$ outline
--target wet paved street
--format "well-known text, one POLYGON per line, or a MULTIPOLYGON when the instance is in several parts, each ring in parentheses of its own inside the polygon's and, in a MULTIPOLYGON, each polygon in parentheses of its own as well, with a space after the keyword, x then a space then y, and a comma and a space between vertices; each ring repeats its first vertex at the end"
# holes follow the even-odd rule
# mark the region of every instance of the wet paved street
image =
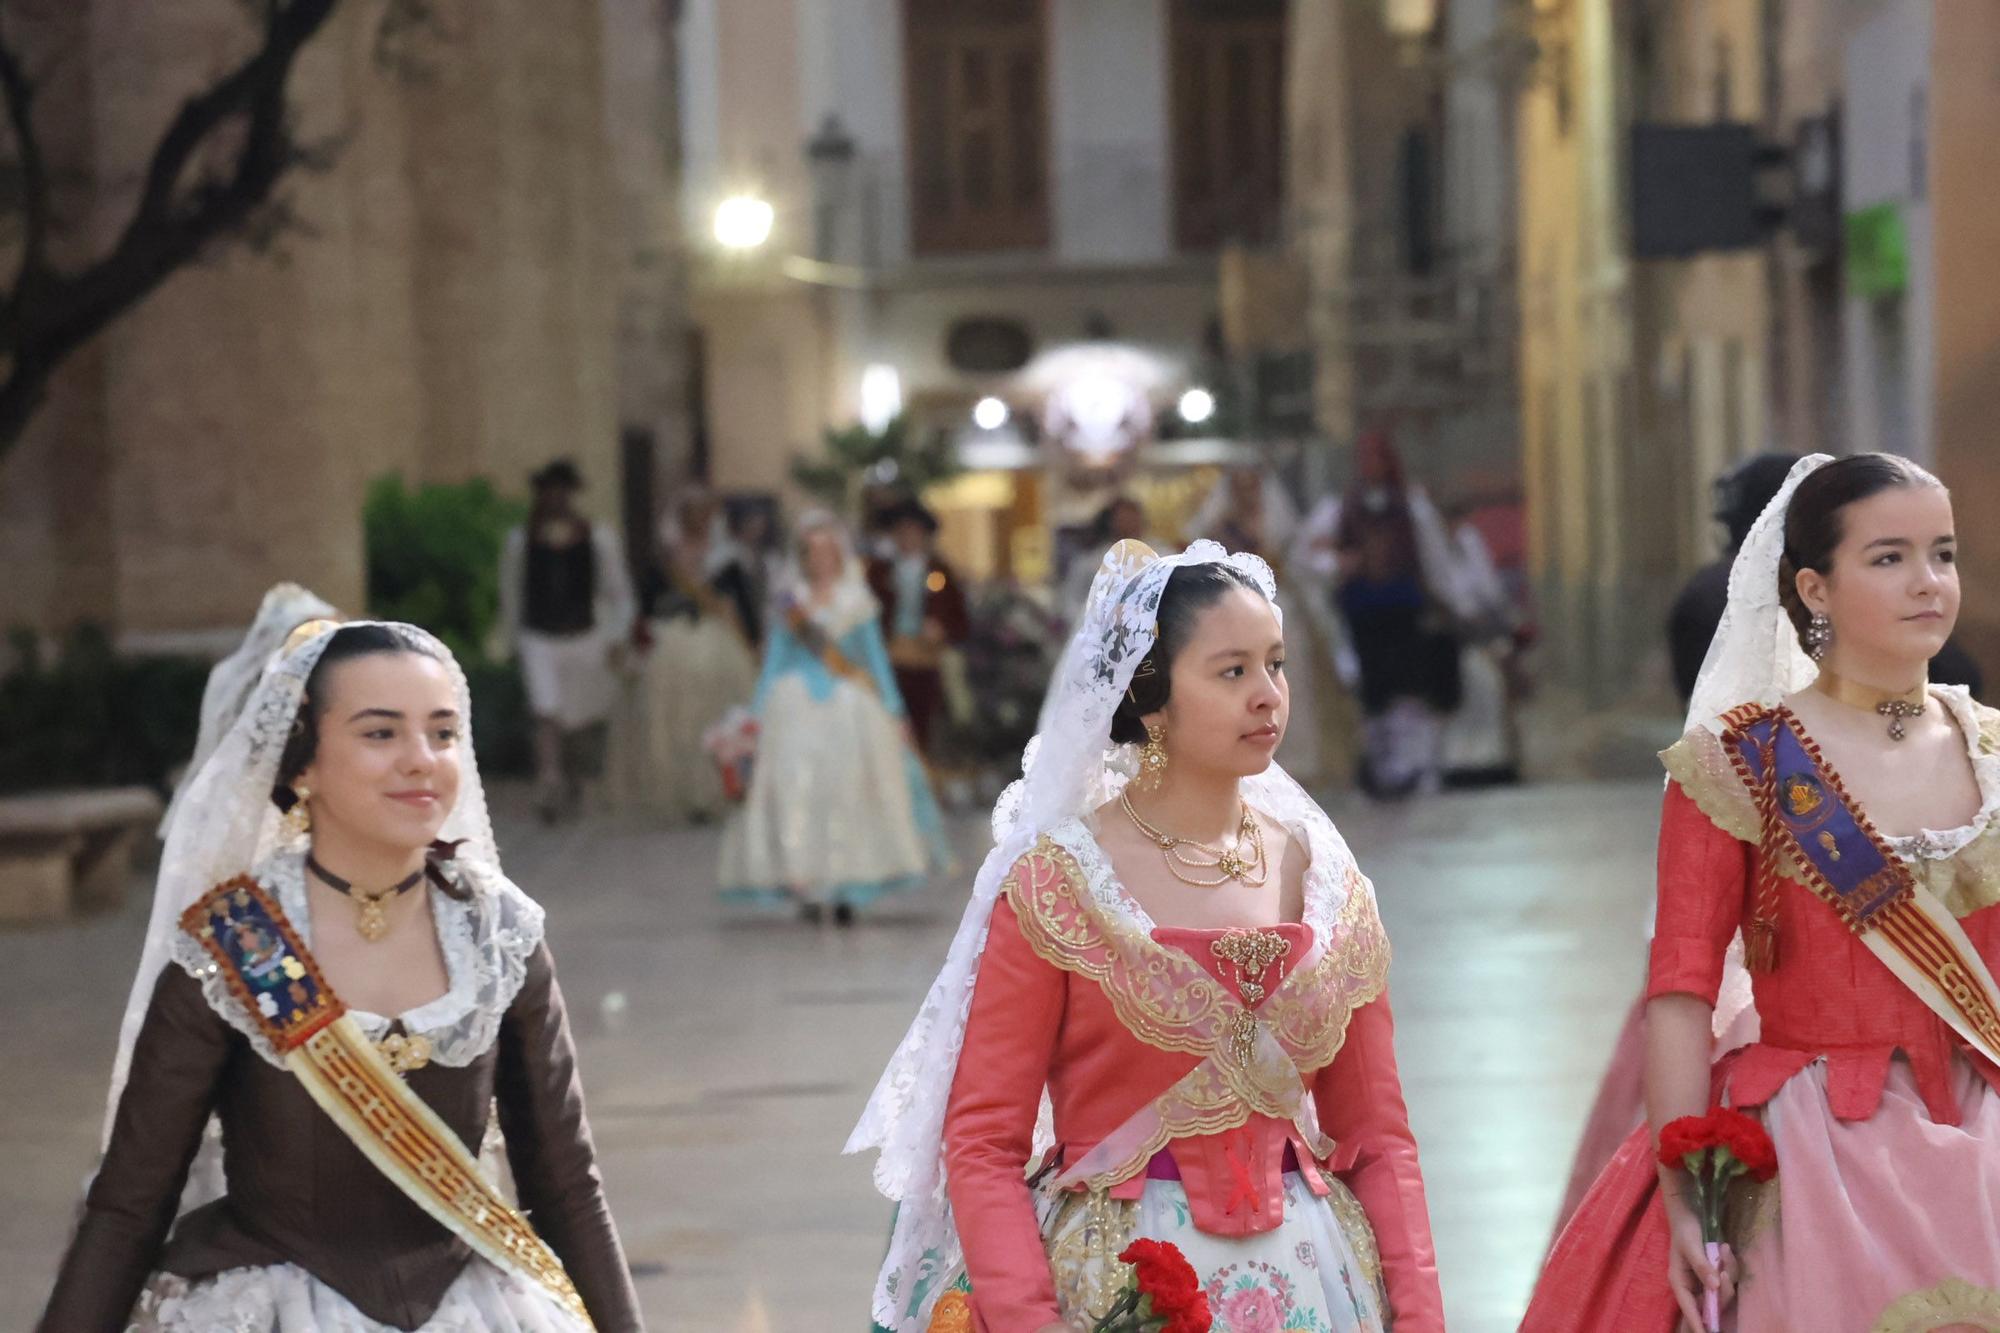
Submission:
MULTIPOLYGON (((840 1158, 838 1149, 937 965, 957 919, 969 873, 849 932, 732 919, 708 892, 718 839, 713 830, 653 832, 604 821, 548 833, 516 820, 502 827, 510 872, 550 908, 551 939, 578 1032, 604 1171, 654 1330, 860 1332, 889 1213, 869 1187, 870 1160, 840 1158)), ((1615 1029, 1640 980, 1659 783, 1655 778, 1454 796, 1391 810, 1341 802, 1332 810, 1377 886, 1396 951, 1392 980, 1402 1074, 1426 1168, 1450 1328, 1456 1333, 1496 1333, 1514 1326, 1544 1247, 1574 1142, 1615 1029)), ((29 1328, 70 1225, 77 1189, 92 1160, 114 1035, 144 921, 144 888, 119 913, 64 927, 0 934, 0 1151, 9 1163, 0 1218, 0 1329, 29 1328)), ((966 819, 958 830, 968 868, 982 849, 983 820, 966 819)))

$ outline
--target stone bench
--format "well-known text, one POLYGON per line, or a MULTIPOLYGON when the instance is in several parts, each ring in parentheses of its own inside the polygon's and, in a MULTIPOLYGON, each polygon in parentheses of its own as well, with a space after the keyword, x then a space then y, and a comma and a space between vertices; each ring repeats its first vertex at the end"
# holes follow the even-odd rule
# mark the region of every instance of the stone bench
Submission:
POLYGON ((158 795, 147 787, 59 790, 0 798, 0 925, 61 920, 75 912, 117 907, 122 901, 135 849, 154 835, 164 807, 158 795))

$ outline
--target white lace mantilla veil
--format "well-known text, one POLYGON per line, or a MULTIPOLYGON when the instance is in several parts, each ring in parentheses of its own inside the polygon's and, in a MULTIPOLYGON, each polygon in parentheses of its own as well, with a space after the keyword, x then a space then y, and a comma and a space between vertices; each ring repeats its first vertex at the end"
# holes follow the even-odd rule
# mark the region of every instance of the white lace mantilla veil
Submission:
MULTIPOLYGON (((1069 820, 1086 817, 1118 794, 1136 767, 1136 747, 1110 742, 1111 718, 1138 665, 1156 639, 1158 606, 1169 577, 1179 567, 1224 563, 1250 580, 1276 606, 1276 585, 1267 563, 1252 554, 1231 554, 1213 541, 1197 541, 1178 555, 1160 557, 1141 542, 1127 540, 1109 550, 1093 582, 1085 612, 1065 653, 1036 737, 1023 754, 1023 776, 1009 787, 992 812, 995 845, 986 857, 942 968, 845 1146, 848 1153, 880 1149, 873 1178, 879 1191, 899 1204, 891 1241, 873 1293, 872 1317, 896 1333, 921 1331, 939 1292, 935 1281, 963 1259, 945 1191, 943 1124, 993 906, 1011 867, 1042 835, 1069 820)), ((1345 885, 1352 857, 1329 819, 1305 791, 1275 763, 1243 784, 1244 796, 1263 812, 1313 834, 1313 881, 1345 885)), ((1039 1154, 1053 1142, 1046 1088, 1034 1146, 1039 1154)))
MULTIPOLYGON (((1780 601, 1779 582, 1786 519, 1791 498, 1805 478, 1834 459, 1828 454, 1813 454, 1800 460, 1751 528, 1731 565, 1725 609, 1696 680, 1686 720, 1686 730, 1704 729, 1719 736, 1722 714, 1747 703, 1774 706, 1787 696, 1811 685, 1819 670, 1799 644, 1796 630, 1780 601)), ((1740 930, 1729 945, 1712 1026, 1721 1049, 1732 1049, 1758 1040, 1759 1026, 1740 930)))
POLYGON ((777 600, 794 599, 830 637, 838 638, 859 624, 879 616, 883 612, 867 581, 865 563, 846 525, 829 510, 813 509, 801 514, 794 525, 793 548, 781 572, 777 590, 777 600), (830 531, 840 543, 844 558, 842 570, 825 605, 813 608, 810 598, 810 583, 804 568, 803 549, 807 537, 819 530, 830 531))
MULTIPOLYGON (((438 837, 463 841, 454 862, 468 871, 461 881, 480 892, 499 891, 506 882, 501 874, 486 801, 473 750, 470 694, 463 673, 446 646, 416 626, 393 622, 352 621, 318 628, 269 662, 241 714, 187 786, 180 813, 170 830, 162 857, 142 954, 122 1020, 103 1129, 103 1143, 107 1145, 138 1037, 160 973, 174 957, 180 916, 212 887, 239 874, 250 873, 283 848, 279 812, 271 797, 281 758, 303 699, 306 682, 335 632, 358 625, 381 625, 412 647, 443 662, 452 676, 461 722, 458 744, 461 767, 459 795, 438 837)), ((212 1134, 204 1141, 203 1156, 213 1153, 218 1141, 212 1134)), ((210 1174, 199 1161, 190 1179, 204 1179, 210 1174)))
POLYGON ((238 647, 212 669, 203 692, 196 745, 185 772, 157 829, 164 843, 193 779, 245 707, 267 664, 297 627, 312 620, 338 618, 336 608, 297 583, 283 582, 267 590, 247 632, 238 647))

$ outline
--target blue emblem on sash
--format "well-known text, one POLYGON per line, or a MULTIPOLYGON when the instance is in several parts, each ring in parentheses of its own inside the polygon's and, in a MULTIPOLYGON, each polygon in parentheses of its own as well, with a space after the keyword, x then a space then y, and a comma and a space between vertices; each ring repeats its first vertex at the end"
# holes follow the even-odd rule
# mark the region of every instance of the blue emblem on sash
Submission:
POLYGON ((265 889, 250 876, 240 876, 215 887, 181 917, 181 927, 196 938, 215 961, 233 995, 258 1022, 267 1038, 282 1052, 296 1047, 345 1012, 280 908, 265 889))
POLYGON ((1774 779, 1775 816, 1789 836, 1794 850, 1823 883, 1825 897, 1855 931, 1866 931, 1882 912, 1912 892, 1909 874, 1862 820, 1838 782, 1785 716, 1769 712, 1728 735, 1735 758, 1754 787, 1774 779))

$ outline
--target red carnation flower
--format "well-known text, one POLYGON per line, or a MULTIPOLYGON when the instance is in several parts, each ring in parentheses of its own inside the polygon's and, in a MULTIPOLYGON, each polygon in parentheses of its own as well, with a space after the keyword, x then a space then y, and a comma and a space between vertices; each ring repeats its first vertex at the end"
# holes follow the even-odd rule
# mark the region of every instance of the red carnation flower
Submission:
POLYGON ((1752 1177, 1759 1181, 1768 1181, 1776 1174, 1777 1163, 1774 1145, 1768 1133, 1760 1123, 1750 1116, 1734 1109, 1720 1108, 1713 1115, 1719 1123, 1720 1146, 1730 1153, 1752 1177))
POLYGON ((1212 1323, 1211 1310, 1196 1273, 1176 1245, 1141 1238, 1132 1242, 1118 1257, 1133 1268, 1133 1284, 1109 1314, 1095 1325, 1094 1333, 1120 1333, 1152 1327, 1155 1321, 1165 1320, 1161 1333, 1209 1333, 1212 1323))
MULTIPOLYGON (((1689 1172, 1688 1202, 1700 1222, 1702 1237, 1712 1263, 1717 1261, 1724 1241, 1724 1217, 1729 1193, 1736 1177, 1747 1174, 1761 1182, 1772 1178, 1777 1170, 1776 1152, 1767 1132, 1755 1119, 1739 1111, 1717 1105, 1706 1115, 1679 1118, 1662 1127, 1659 1138, 1659 1158, 1663 1164, 1689 1172)), ((1712 1330, 1720 1328, 1719 1305, 1714 1291, 1703 1293, 1703 1325, 1712 1330)))

